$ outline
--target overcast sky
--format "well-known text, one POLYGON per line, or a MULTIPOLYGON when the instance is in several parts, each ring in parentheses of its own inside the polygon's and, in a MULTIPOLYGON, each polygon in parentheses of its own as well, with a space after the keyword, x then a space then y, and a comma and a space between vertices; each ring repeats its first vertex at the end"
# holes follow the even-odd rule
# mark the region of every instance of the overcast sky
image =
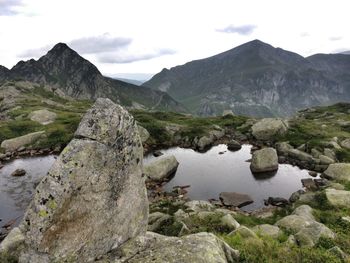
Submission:
POLYGON ((43 55, 56 43, 65 42, 74 49, 97 66, 104 75, 143 79, 145 76, 132 74, 139 73, 157 73, 164 67, 168 68, 194 60, 214 55, 254 39, 259 39, 272 45, 307 56, 316 53, 334 53, 350 49, 350 0, 283 0, 167 0, 0 0, 0 64, 10 68, 20 60, 36 59, 43 55))

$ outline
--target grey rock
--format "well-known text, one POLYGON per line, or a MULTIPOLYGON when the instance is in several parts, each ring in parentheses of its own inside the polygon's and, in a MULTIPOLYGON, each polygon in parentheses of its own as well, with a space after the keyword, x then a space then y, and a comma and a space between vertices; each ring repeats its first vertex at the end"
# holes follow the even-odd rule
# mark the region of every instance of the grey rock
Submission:
POLYGON ((252 126, 252 133, 255 138, 259 140, 273 140, 275 136, 283 134, 287 131, 288 127, 286 123, 283 120, 275 118, 264 118, 252 126))
POLYGON ((337 246, 335 246, 331 248, 328 251, 331 253, 336 256, 344 262, 348 262, 349 258, 350 259, 349 255, 348 255, 337 246))
POLYGON ((311 151, 311 155, 315 158, 319 158, 319 157, 322 153, 316 149, 314 148, 312 148, 311 151))
POLYGON ((332 205, 336 207, 345 208, 350 208, 350 191, 343 190, 339 190, 333 189, 328 188, 327 190, 326 188, 326 195, 328 202, 332 205))
POLYGON ((57 114, 46 109, 40 109, 42 110, 37 110, 30 113, 28 117, 33 121, 35 121, 43 125, 46 125, 51 123, 54 122, 57 116, 57 114))
POLYGON ((252 229, 256 234, 264 236, 268 236, 276 239, 277 238, 283 233, 278 226, 276 226, 268 224, 261 224, 263 225, 258 225, 252 228, 252 229))
POLYGON ((293 203, 299 200, 302 193, 303 194, 306 192, 303 190, 299 190, 297 191, 292 193, 289 199, 289 202, 293 203))
POLYGON ((331 158, 327 156, 323 155, 320 155, 319 157, 321 165, 322 164, 328 165, 334 163, 336 162, 331 158))
POLYGON ((311 155, 297 149, 292 149, 288 151, 288 156, 292 157, 290 158, 296 159, 300 161, 313 162, 314 160, 312 156, 311 155))
POLYGON ((198 263, 206 262, 209 263, 228 263, 239 262, 239 252, 231 248, 224 242, 212 234, 204 232, 185 236, 180 238, 176 237, 166 237, 152 232, 148 232, 144 235, 136 238, 126 243, 118 249, 118 253, 119 257, 115 259, 114 263, 137 263, 141 262, 146 263, 162 263, 160 262, 169 263, 185 262, 198 263))
POLYGON ((305 178, 301 179, 301 180, 303 187, 304 187, 311 190, 315 190, 317 189, 317 185, 316 184, 312 178, 305 178))
POLYGON ((170 220, 171 216, 160 212, 156 212, 151 214, 150 213, 148 220, 148 226, 147 230, 149 231, 156 232, 165 224, 170 220))
POLYGON ((220 199, 225 206, 242 207, 250 204, 254 202, 252 198, 248 195, 234 192, 221 192, 219 196, 220 199))
POLYGON ((277 153, 280 155, 287 155, 289 150, 293 149, 293 145, 292 147, 288 142, 278 142, 280 143, 276 143, 275 148, 276 146, 277 153))
POLYGON ((340 146, 346 149, 350 149, 350 138, 348 138, 342 141, 341 141, 340 145, 342 145, 340 146))
POLYGON ((206 211, 210 211, 214 210, 214 207, 210 202, 202 200, 194 200, 187 202, 183 205, 186 207, 191 210, 195 212, 206 211))
POLYGON ((227 214, 225 215, 220 219, 221 225, 227 228, 231 231, 232 231, 240 227, 240 224, 233 218, 231 214, 227 214))
POLYGON ((269 197, 267 201, 267 205, 269 204, 275 206, 283 207, 289 204, 289 201, 287 199, 279 197, 269 197))
POLYGON ((341 180, 350 181, 350 164, 348 163, 337 163, 333 164, 330 164, 327 169, 323 174, 326 178, 334 180, 341 180))
POLYGON ((15 151, 21 147, 24 146, 30 145, 34 143, 44 136, 45 132, 46 131, 40 131, 38 132, 30 133, 22 136, 6 140, 4 140, 1 144, 1 148, 4 148, 5 150, 10 152, 15 151))
POLYGON ((308 247, 312 247, 316 244, 317 244, 318 240, 322 237, 333 239, 335 238, 335 234, 327 227, 323 224, 322 224, 315 221, 311 223, 312 224, 306 226, 297 233, 294 235, 297 242, 299 246, 308 247))
POLYGON ((333 150, 329 148, 325 148, 324 151, 324 155, 334 160, 336 159, 336 155, 334 151, 333 150))
POLYGON ((298 207, 293 211, 293 213, 291 214, 300 216, 305 217, 311 220, 315 220, 315 219, 312 212, 314 210, 308 205, 302 205, 298 207))
POLYGON ((251 238, 255 239, 259 239, 256 233, 247 227, 245 226, 241 226, 227 235, 231 236, 239 234, 242 238, 248 239, 251 238))
POLYGON ((61 261, 88 262, 108 252, 112 249, 119 246, 129 239, 146 232, 148 215, 147 195, 141 167, 143 155, 142 145, 134 119, 128 112, 108 99, 98 99, 93 106, 84 116, 76 132, 75 137, 62 152, 47 174, 36 188, 36 193, 19 227, 25 237, 25 248, 21 253, 19 263, 61 261))
POLYGON ((278 159, 277 154, 275 149, 271 148, 263 148, 263 149, 253 152, 251 165, 250 166, 251 171, 255 173, 268 172, 274 171, 278 170, 278 159))
POLYGON ((179 164, 175 157, 176 156, 170 155, 172 156, 163 157, 154 161, 151 163, 147 165, 145 165, 143 171, 146 176, 152 180, 157 181, 163 181, 167 179, 173 175, 176 171, 179 164))
POLYGON ((234 114, 232 110, 230 109, 226 109, 228 110, 224 110, 222 116, 234 116, 234 114))
POLYGON ((213 143, 214 142, 214 138, 209 136, 205 136, 201 137, 198 141, 197 146, 200 151, 203 151, 210 147, 213 143))
POLYGON ((19 254, 24 245, 25 237, 21 231, 18 227, 14 227, 7 236, 0 244, 0 257, 1 259, 1 255, 10 254, 15 257, 19 257, 19 254))

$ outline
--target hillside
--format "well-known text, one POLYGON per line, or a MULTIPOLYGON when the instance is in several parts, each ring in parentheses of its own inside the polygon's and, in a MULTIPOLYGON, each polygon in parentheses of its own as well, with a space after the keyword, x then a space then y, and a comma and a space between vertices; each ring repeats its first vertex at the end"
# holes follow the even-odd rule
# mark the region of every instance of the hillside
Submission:
POLYGON ((54 91, 60 92, 73 98, 94 100, 99 97, 108 97, 116 102, 128 107, 150 109, 180 111, 186 111, 183 107, 166 93, 159 91, 142 88, 138 86, 121 81, 105 77, 100 72, 94 65, 63 43, 59 43, 52 48, 47 54, 43 56, 37 61, 33 59, 26 61, 19 61, 10 71, 3 67, 0 68, 0 83, 9 80, 24 80, 43 85, 48 85, 52 87, 54 91))
POLYGON ((350 57, 346 55, 317 55, 305 58, 295 53, 271 46, 258 40, 254 40, 223 53, 207 58, 190 62, 170 69, 164 69, 143 85, 158 90, 165 91, 188 108, 194 113, 202 116, 221 115, 223 111, 231 109, 236 114, 250 115, 259 117, 266 116, 290 116, 299 109, 319 105, 325 105, 350 100, 350 89, 349 82, 350 74, 347 69, 350 62, 350 57))

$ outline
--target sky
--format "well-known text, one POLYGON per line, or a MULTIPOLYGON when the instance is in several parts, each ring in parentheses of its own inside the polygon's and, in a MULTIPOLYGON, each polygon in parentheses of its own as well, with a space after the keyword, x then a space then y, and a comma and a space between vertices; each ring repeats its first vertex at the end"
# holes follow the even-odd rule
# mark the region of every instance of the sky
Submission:
POLYGON ((0 0, 0 65, 10 68, 21 60, 38 59, 58 42, 64 42, 98 67, 102 74, 109 76, 144 80, 165 68, 170 68, 190 61, 215 55, 252 40, 257 39, 283 49, 295 52, 303 56, 307 56, 317 53, 334 53, 350 50, 350 0, 344 0, 244 0, 240 1, 236 0, 0 0))

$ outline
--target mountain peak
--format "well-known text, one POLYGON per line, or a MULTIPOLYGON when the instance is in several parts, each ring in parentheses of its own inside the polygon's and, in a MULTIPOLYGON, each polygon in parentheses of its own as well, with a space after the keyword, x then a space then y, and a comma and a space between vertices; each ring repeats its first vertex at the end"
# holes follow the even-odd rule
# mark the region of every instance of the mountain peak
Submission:
POLYGON ((48 54, 56 56, 58 56, 65 52, 69 52, 73 53, 73 52, 77 54, 78 55, 74 50, 70 48, 67 44, 63 43, 59 42, 61 43, 57 43, 51 50, 49 50, 48 54))

